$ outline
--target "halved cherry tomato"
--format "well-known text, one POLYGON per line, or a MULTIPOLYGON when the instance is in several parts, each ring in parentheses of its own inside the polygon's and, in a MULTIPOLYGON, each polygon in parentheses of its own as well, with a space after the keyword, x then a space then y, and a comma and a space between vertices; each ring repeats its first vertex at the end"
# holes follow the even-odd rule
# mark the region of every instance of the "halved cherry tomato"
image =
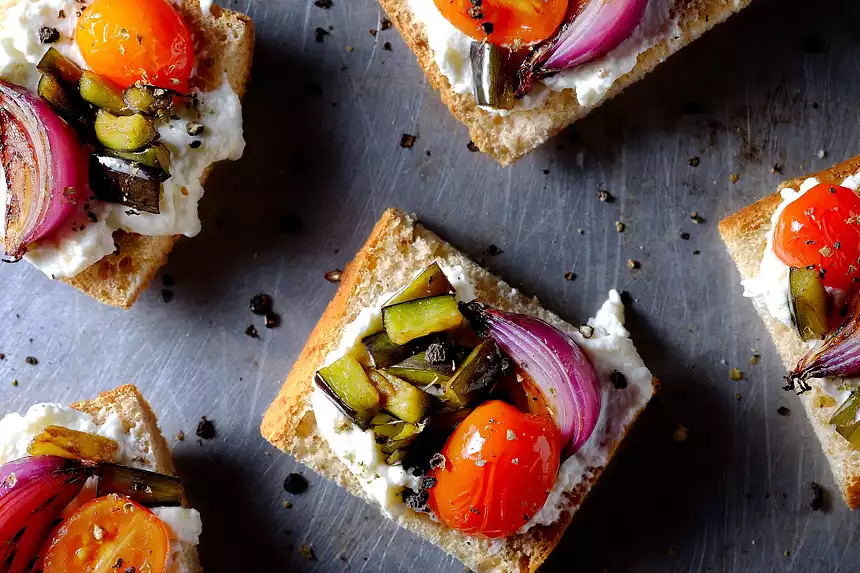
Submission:
POLYGON ((851 189, 835 185, 820 184, 810 189, 799 198, 786 206, 779 218, 775 230, 773 245, 777 257, 788 266, 805 267, 813 265, 823 272, 824 285, 847 290, 860 277, 858 257, 860 253, 860 197, 851 189))
POLYGON ((123 88, 129 86, 137 81, 182 92, 186 91, 194 63, 194 49, 190 33, 179 14, 167 0, 93 0, 83 12, 79 21, 76 34, 76 42, 88 66, 96 73, 108 78, 123 88))
POLYGON ((44 573, 83 573, 133 570, 139 572, 163 573, 166 568, 169 551, 169 536, 165 525, 151 511, 127 498, 117 495, 109 495, 94 500, 84 505, 73 515, 64 521, 55 532, 45 553, 43 568, 44 573))
POLYGON ((558 28, 564 20, 568 7, 568 0, 434 0, 436 6, 447 20, 463 33, 479 41, 486 39, 491 43, 516 48, 532 45, 549 38, 558 28))
POLYGON ((560 436, 552 420, 544 416, 524 413, 503 401, 491 400, 476 408, 454 431, 444 446, 445 466, 431 473, 438 481, 429 491, 429 505, 441 522, 451 528, 467 534, 495 538, 508 536, 526 524, 543 506, 554 483, 560 464, 560 436))

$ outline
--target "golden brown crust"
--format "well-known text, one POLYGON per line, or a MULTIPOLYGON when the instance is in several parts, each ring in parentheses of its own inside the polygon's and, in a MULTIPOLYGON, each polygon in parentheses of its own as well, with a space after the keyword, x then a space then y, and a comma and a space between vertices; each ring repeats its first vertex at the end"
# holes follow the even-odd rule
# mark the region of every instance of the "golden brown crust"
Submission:
MULTIPOLYGON (((266 412, 261 428, 262 435, 277 447, 290 454, 325 477, 338 483, 360 498, 367 499, 355 477, 330 449, 327 443, 318 433, 310 399, 314 372, 323 365, 326 355, 338 346, 344 327, 355 318, 361 309, 374 303, 381 295, 399 288, 419 270, 434 260, 439 260, 450 266, 460 265, 474 286, 478 297, 491 305, 511 311, 531 314, 562 328, 571 328, 557 316, 542 308, 536 299, 527 298, 480 267, 450 245, 403 213, 389 208, 376 225, 366 243, 344 271, 338 291, 314 329, 279 393, 266 412)), ((523 572, 536 570, 558 543, 571 520, 574 512, 590 487, 590 482, 568 495, 569 509, 550 527, 535 527, 525 534, 509 537, 501 549, 493 549, 483 540, 466 537, 411 511, 396 519, 398 524, 439 546, 476 571, 500 571, 523 572)), ((594 480, 604 468, 596 468, 594 480)))
MULTIPOLYGON (((232 87, 241 98, 244 94, 249 79, 254 45, 254 30, 252 21, 248 16, 212 5, 211 14, 202 14, 198 0, 182 0, 178 8, 186 22, 192 30, 196 44, 197 66, 196 86, 204 90, 217 89, 226 73, 232 87)), ((128 309, 147 287, 161 267, 166 264, 168 256, 180 235, 150 237, 117 231, 114 236, 118 249, 117 253, 105 257, 76 276, 64 281, 103 303, 128 309)), ((209 172, 208 168, 200 181, 205 181, 209 172)))
MULTIPOLYGON (((170 449, 157 424, 157 418, 150 405, 134 385, 128 384, 99 394, 96 398, 81 401, 71 404, 71 407, 92 416, 96 424, 102 424, 110 413, 118 413, 126 432, 135 427, 143 427, 143 436, 155 459, 156 467, 150 469, 162 474, 177 475, 170 449)), ((182 543, 181 563, 186 573, 202 573, 202 568, 196 546, 188 543, 182 543)))
MULTIPOLYGON (((849 443, 835 432, 828 422, 838 405, 834 399, 822 391, 814 382, 812 390, 800 396, 800 400, 817 436, 847 505, 852 509, 860 507, 860 452, 850 447, 849 443)), ((771 216, 781 201, 781 196, 777 193, 759 201, 724 219, 719 225, 719 232, 738 268, 743 280, 757 276, 770 225, 771 216)), ((786 367, 791 369, 808 350, 794 328, 790 328, 770 316, 768 310, 756 303, 756 310, 764 322, 786 367)), ((822 182, 839 184, 849 176, 860 171, 860 155, 816 174, 787 181, 780 185, 780 190, 786 187, 797 189, 807 177, 816 177, 822 182)))
POLYGON ((669 56, 749 4, 750 0, 675 0, 675 10, 681 35, 677 41, 660 43, 639 55, 637 64, 633 70, 615 81, 612 87, 598 103, 588 106, 580 106, 573 90, 553 92, 544 104, 534 109, 518 111, 504 117, 479 109, 472 94, 457 94, 433 60, 433 54, 428 44, 424 25, 414 17, 407 0, 380 0, 381 4, 416 56, 432 86, 439 91, 443 102, 458 120, 468 127, 472 139, 481 150, 491 155, 503 166, 511 164, 591 111, 643 77, 669 56))

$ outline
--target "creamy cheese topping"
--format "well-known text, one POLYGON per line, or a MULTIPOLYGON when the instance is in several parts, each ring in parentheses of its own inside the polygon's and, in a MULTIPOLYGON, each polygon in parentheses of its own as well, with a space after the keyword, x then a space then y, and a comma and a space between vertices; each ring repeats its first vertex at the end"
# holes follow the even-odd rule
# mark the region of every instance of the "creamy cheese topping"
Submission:
MULTIPOLYGON (((27 449, 32 440, 48 426, 55 425, 112 439, 120 445, 115 463, 152 471, 155 466, 155 458, 145 439, 143 425, 139 423, 126 431, 119 415, 113 412, 107 414, 104 423, 97 425, 90 415, 59 404, 44 403, 31 406, 24 415, 12 413, 0 418, 0 465, 28 456, 27 449)), ((181 560, 182 543, 197 545, 202 528, 199 512, 194 509, 175 507, 153 508, 153 512, 164 522, 168 529, 171 554, 166 573, 187 573, 181 560)), ((95 480, 91 478, 78 498, 72 502, 72 506, 80 505, 95 497, 95 480)))
MULTIPOLYGON (((550 524, 557 520, 563 511, 572 511, 565 493, 573 490, 595 473, 596 468, 603 467, 636 415, 653 393, 652 376, 638 354, 623 325, 624 311, 619 294, 613 290, 596 316, 588 322, 594 329, 593 337, 586 339, 577 331, 568 332, 592 362, 602 383, 602 409, 598 423, 590 439, 576 454, 564 461, 546 504, 521 531, 525 531, 534 526, 550 524), (610 382, 610 374, 616 370, 625 375, 629 386, 624 389, 615 389, 610 382)), ((371 430, 361 431, 315 386, 311 398, 318 429, 335 453, 358 478, 369 498, 379 504, 386 515, 394 517, 408 511, 400 495, 404 487, 416 488, 418 479, 404 471, 402 466, 387 466, 371 430)), ((330 364, 344 355, 362 353, 361 338, 382 328, 381 307, 394 293, 384 293, 372 306, 362 309, 357 318, 345 328, 338 348, 326 357, 325 363, 330 364)), ((461 267, 447 267, 440 262, 443 271, 455 288, 459 301, 472 301, 476 292, 461 267)))
MULTIPOLYGON (((163 185, 159 214, 140 213, 125 206, 92 201, 90 210, 95 217, 96 223, 84 214, 69 220, 52 236, 31 245, 25 258, 51 278, 73 277, 89 266, 115 251, 113 233, 118 230, 152 236, 177 235, 195 236, 202 230, 196 206, 204 192, 199 180, 208 166, 218 161, 240 159, 244 150, 241 103, 225 75, 219 88, 205 93, 195 89, 199 102, 198 112, 179 105, 180 119, 158 124, 160 139, 171 151, 171 177, 163 185), (203 135, 190 137, 185 128, 188 121, 197 121, 204 125, 203 135), (194 150, 189 144, 196 139, 202 143, 194 150)), ((0 24, 0 78, 26 87, 35 93, 41 75, 35 66, 50 46, 85 68, 85 63, 73 39, 79 10, 84 7, 75 0, 22 0, 9 8, 0 24), (38 30, 46 26, 58 29, 61 36, 59 42, 49 45, 39 43, 38 30)), ((6 205, 6 178, 0 176, 0 205, 6 205)), ((206 14, 211 6, 211 0, 201 0, 201 7, 206 14)))
MULTIPOLYGON (((574 90, 581 106, 591 106, 600 101, 618 78, 634 69, 639 55, 661 42, 675 42, 681 37, 676 17, 672 14, 673 0, 649 0, 643 19, 631 35, 616 48, 604 56, 582 65, 538 81, 533 92, 523 99, 517 100, 514 109, 531 109, 543 103, 551 91, 574 90)), ((417 20, 423 23, 435 63, 457 93, 474 93, 474 83, 470 55, 471 38, 454 27, 438 10, 433 0, 409 0, 409 5, 417 20)), ((487 109, 504 114, 509 112, 487 109)))

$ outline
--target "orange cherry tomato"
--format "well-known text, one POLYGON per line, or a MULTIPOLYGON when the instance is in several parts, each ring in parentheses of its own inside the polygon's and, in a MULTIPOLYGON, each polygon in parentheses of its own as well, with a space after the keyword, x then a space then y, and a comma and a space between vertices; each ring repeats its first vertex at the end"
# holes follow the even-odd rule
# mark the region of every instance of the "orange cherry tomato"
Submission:
POLYGON ((567 14, 568 0, 434 0, 436 6, 447 20, 463 33, 479 41, 486 39, 491 43, 516 48, 532 45, 549 38, 559 27, 567 14))
POLYGON ((88 66, 96 73, 108 78, 123 88, 129 86, 137 81, 181 92, 187 91, 192 69, 194 65, 194 51, 191 34, 179 14, 167 0, 93 0, 83 12, 79 21, 76 34, 76 42, 88 66))
POLYGON ((438 481, 429 491, 429 506, 445 526, 467 534, 495 538, 508 536, 526 524, 543 506, 556 478, 560 463, 560 436, 552 420, 544 416, 524 413, 503 401, 493 400, 478 407, 457 427, 444 446, 445 466, 431 473, 438 481))
POLYGON ((849 188, 827 184, 818 184, 785 208, 776 225, 773 246, 777 257, 787 265, 794 267, 806 267, 812 265, 824 272, 824 285, 847 290, 860 276, 858 259, 860 252, 860 197, 849 188))
POLYGON ((151 511, 127 498, 117 495, 110 495, 92 500, 63 522, 54 533, 44 557, 43 573, 95 573, 133 570, 139 572, 163 573, 166 568, 169 552, 169 536, 165 525, 151 511))

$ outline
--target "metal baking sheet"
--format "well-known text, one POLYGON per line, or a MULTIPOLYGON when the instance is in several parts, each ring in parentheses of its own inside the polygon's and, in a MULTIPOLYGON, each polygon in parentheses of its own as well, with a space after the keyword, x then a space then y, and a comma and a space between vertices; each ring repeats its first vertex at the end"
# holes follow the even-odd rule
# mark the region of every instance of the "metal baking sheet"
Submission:
POLYGON ((858 118, 860 6, 853 0, 756 0, 749 9, 699 40, 631 89, 509 169, 467 149, 468 133, 450 116, 395 30, 380 30, 383 15, 374 0, 334 0, 329 10, 297 1, 241 0, 227 6, 250 14, 257 21, 257 51, 252 83, 245 104, 246 157, 213 172, 202 207, 203 233, 179 244, 166 270, 131 312, 106 308, 22 263, 0 268, 0 402, 3 411, 21 411, 38 400, 68 402, 126 382, 136 382, 157 410, 193 504, 203 513, 202 558, 207 571, 385 572, 414 571, 462 572, 461 564, 384 519, 378 512, 274 450, 257 433, 262 415, 336 288, 323 274, 346 265, 386 206, 404 208, 503 278, 574 323, 589 318, 614 286, 629 293, 628 329, 664 388, 639 421, 543 571, 856 571, 860 566, 855 533, 860 517, 844 509, 821 451, 795 397, 780 390, 783 369, 765 331, 741 293, 738 274, 716 235, 720 218, 773 191, 780 180, 818 170, 860 152, 858 118), (248 310, 249 299, 258 292, 271 293, 284 323, 270 331, 248 310), (281 483, 294 470, 308 477, 312 486, 304 495, 287 495, 281 483), (198 420, 204 415, 216 423, 217 438, 201 445, 193 435, 198 420), (822 484, 828 500, 823 511, 812 511, 810 482, 822 484), (163 274, 175 278, 174 298, 166 304, 160 292, 163 274), (399 147, 403 133, 418 136, 412 150, 399 147), (680 424, 689 429, 686 442, 673 439, 680 424), (598 202, 596 191, 609 190, 615 201, 598 202), (243 334, 252 323, 260 330, 260 340, 243 334), (729 379, 731 367, 744 371, 740 383, 729 379), (298 550, 312 546, 313 561, 298 550))

